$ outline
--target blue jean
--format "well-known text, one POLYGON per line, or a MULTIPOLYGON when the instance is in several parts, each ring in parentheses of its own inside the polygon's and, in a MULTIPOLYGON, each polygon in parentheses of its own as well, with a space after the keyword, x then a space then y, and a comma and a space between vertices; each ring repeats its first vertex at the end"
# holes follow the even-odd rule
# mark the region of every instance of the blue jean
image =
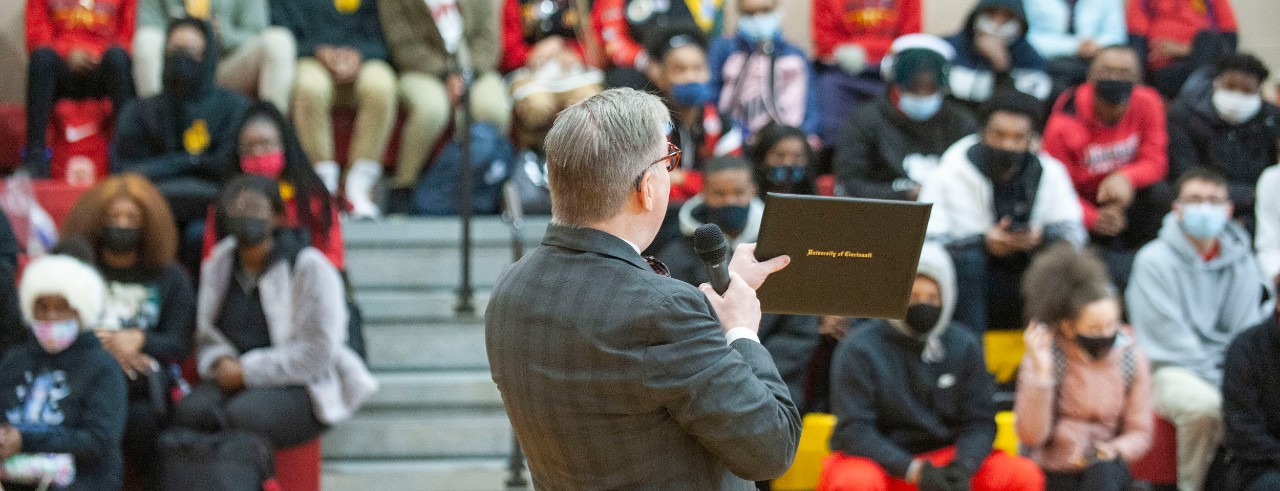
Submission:
POLYGON ((979 336, 987 330, 1021 329, 1023 321, 1023 304, 1021 296, 1021 278, 1030 263, 1030 254, 1019 253, 1004 257, 995 257, 988 254, 981 239, 971 244, 949 248, 955 265, 957 284, 957 302, 953 319, 969 327, 979 336))

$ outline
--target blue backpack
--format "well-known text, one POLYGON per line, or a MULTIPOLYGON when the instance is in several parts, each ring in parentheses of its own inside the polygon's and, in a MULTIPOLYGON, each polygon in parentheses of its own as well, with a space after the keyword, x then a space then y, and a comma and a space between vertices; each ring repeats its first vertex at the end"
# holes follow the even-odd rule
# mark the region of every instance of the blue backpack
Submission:
MULTIPOLYGON (((513 155, 511 143, 495 127, 487 123, 472 123, 471 128, 471 164, 469 168, 472 174, 472 211, 478 214, 493 214, 499 211, 502 187, 509 174, 513 155)), ((461 146, 455 135, 434 160, 424 176, 415 187, 412 200, 414 213, 421 215, 453 215, 458 213, 458 185, 462 156, 461 146)))

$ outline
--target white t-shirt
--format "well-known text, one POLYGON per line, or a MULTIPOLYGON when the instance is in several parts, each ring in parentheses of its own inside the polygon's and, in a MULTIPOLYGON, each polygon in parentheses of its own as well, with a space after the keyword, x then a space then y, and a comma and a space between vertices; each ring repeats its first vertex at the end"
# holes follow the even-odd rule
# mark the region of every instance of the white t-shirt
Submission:
POLYGON ((424 0, 434 19, 438 30, 443 40, 447 53, 456 53, 459 45, 462 41, 464 27, 457 0, 424 0))

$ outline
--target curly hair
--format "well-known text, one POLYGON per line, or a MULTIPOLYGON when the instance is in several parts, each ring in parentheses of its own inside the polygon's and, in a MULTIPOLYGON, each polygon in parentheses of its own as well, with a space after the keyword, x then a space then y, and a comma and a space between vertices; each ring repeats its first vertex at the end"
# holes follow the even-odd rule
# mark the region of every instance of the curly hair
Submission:
POLYGON ((143 211, 140 235, 139 265, 150 270, 157 271, 175 260, 179 240, 172 211, 163 197, 147 178, 135 173, 126 173, 108 177, 84 193, 72 208, 62 227, 64 237, 80 237, 93 247, 97 259, 101 259, 102 250, 101 241, 104 229, 108 226, 107 210, 116 199, 129 199, 143 211))
POLYGON ((1106 265, 1091 251, 1079 251, 1067 244, 1060 244, 1042 253, 1032 262, 1023 279, 1023 295, 1025 303, 1025 311, 1030 318, 1042 322, 1055 329, 1063 321, 1075 318, 1085 306, 1098 301, 1116 296, 1116 290, 1111 281, 1106 265))

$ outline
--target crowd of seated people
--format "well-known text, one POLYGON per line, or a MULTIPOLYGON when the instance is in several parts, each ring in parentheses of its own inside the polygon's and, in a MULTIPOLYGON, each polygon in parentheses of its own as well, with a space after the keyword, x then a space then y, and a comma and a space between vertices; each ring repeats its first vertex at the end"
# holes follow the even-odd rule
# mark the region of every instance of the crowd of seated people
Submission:
MULTIPOLYGON (((609 87, 635 87, 661 94, 674 116, 670 137, 675 163, 667 222, 650 249, 687 282, 706 280, 688 245, 693 227, 718 223, 734 243, 754 242, 766 191, 933 202, 926 250, 906 321, 766 316, 763 337, 801 407, 829 409, 840 419, 823 483, 829 489, 967 488, 1121 489, 1151 440, 1151 413, 1175 425, 1179 489, 1200 489, 1220 448, 1241 488, 1274 489, 1280 449, 1276 407, 1274 297, 1280 273, 1280 107, 1266 100, 1272 70, 1238 47, 1237 20, 1228 0, 981 0, 944 38, 920 33, 926 2, 812 0, 812 56, 780 28, 794 6, 780 0, 353 0, 241 1, 27 0, 27 136, 21 167, 41 178, 52 172, 47 134, 59 98, 109 99, 114 116, 108 178, 86 193, 62 234, 88 246, 85 258, 103 284, 102 309, 79 303, 84 292, 49 289, 34 300, 17 295, 18 248, 0 226, 0 348, 15 353, 14 363, 41 364, 53 335, 93 361, 115 360, 111 378, 92 397, 120 398, 119 432, 98 442, 143 462, 155 462, 155 435, 164 426, 145 386, 194 356, 204 382, 178 408, 174 422, 208 431, 219 410, 282 447, 308 441, 358 407, 373 385, 344 346, 342 221, 405 213, 435 150, 462 131, 463 111, 536 155, 558 110, 609 87), (991 359, 983 364, 983 333, 1025 330, 1026 349, 1013 384, 1017 430, 1030 461, 991 452, 991 359), (953 372, 949 386, 901 395, 877 385, 897 382, 953 372), (325 306, 269 301, 296 279, 304 280, 325 306), (335 142, 337 107, 353 108, 350 143, 335 142), (279 343, 295 324, 307 338, 279 343), (17 315, 29 299, 45 313, 17 315), (325 377, 352 382, 337 390, 325 377)), ((9 455, 8 430, 0 434, 0 456, 9 455)), ((9 419, 19 436, 29 421, 9 419)), ((143 465, 144 480, 160 471, 143 465)))

